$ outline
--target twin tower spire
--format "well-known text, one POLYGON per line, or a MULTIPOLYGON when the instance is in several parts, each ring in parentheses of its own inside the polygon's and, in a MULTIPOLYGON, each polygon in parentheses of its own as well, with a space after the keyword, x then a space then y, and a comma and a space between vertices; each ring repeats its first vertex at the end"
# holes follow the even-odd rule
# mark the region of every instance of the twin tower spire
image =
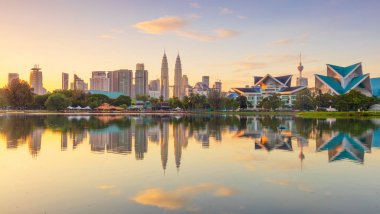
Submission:
MULTIPOLYGON (((176 97, 180 99, 182 99, 185 93, 184 88, 182 85, 183 83, 182 69, 180 55, 179 57, 179 52, 176 59, 175 67, 174 82, 174 97, 176 97)), ((168 100, 170 96, 169 95, 169 71, 167 57, 165 52, 164 52, 161 69, 161 94, 164 100, 168 100)))

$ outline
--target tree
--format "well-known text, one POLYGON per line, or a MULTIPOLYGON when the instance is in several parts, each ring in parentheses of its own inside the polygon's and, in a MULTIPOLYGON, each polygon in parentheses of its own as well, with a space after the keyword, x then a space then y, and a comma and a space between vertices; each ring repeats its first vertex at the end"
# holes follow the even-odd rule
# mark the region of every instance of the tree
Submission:
POLYGON ((41 109, 45 108, 45 103, 50 95, 52 94, 48 93, 44 95, 34 95, 34 99, 33 106, 35 108, 41 109))
POLYGON ((6 89, 0 89, 0 107, 6 107, 8 104, 6 97, 6 89))
POLYGON ((149 100, 149 96, 147 95, 136 95, 136 100, 143 101, 145 102, 149 100))
POLYGON ((125 105, 130 106, 131 104, 131 98, 128 96, 126 96, 122 95, 118 97, 112 101, 112 105, 118 106, 125 105))
POLYGON ((46 99, 45 106, 46 106, 48 110, 62 110, 64 109, 70 105, 70 101, 69 100, 64 94, 58 93, 53 93, 55 94, 50 95, 47 100, 46 99))
POLYGON ((272 95, 267 97, 266 97, 259 103, 259 107, 269 110, 275 110, 283 105, 282 101, 279 95, 275 94, 272 95))
POLYGON ((237 97, 237 101, 239 102, 239 106, 241 109, 245 109, 249 106, 247 104, 248 100, 247 102, 247 97, 240 95, 241 96, 237 97))
POLYGON ((111 100, 108 96, 101 94, 91 94, 88 98, 87 103, 85 103, 91 107, 91 108, 95 108, 99 106, 103 103, 110 103, 111 101, 111 100))
POLYGON ((333 99, 334 99, 333 106, 340 111, 348 111, 367 110, 372 105, 376 103, 376 99, 373 97, 368 97, 360 92, 353 90, 349 91, 351 92, 341 95, 335 95, 333 99))
POLYGON ((172 98, 171 98, 168 100, 169 102, 170 109, 171 108, 173 109, 178 107, 180 108, 183 108, 182 102, 176 97, 172 98))
POLYGON ((225 108, 234 110, 235 109, 239 108, 240 104, 236 99, 224 97, 222 102, 223 102, 225 108))
POLYGON ((9 104, 14 107, 20 107, 24 108, 32 103, 33 99, 33 94, 31 88, 27 82, 23 80, 15 79, 6 87, 5 96, 9 104))
POLYGON ((211 90, 208 95, 208 102, 212 108, 217 109, 221 108, 223 103, 222 104, 222 100, 221 93, 219 91, 215 90, 211 90))
POLYGON ((305 89, 297 93, 296 98, 296 100, 294 104, 294 108, 301 110, 311 110, 316 108, 315 103, 316 105, 316 100, 312 93, 309 89, 305 89))

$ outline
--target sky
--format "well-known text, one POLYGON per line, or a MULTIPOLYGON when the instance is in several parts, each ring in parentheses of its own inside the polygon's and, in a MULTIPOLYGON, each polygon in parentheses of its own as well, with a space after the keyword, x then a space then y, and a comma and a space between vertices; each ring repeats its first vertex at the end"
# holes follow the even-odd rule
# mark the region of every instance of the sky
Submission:
POLYGON ((175 59, 179 51, 182 62, 183 74, 188 75, 190 84, 201 81, 201 75, 209 75, 211 83, 220 79, 226 92, 232 87, 240 87, 253 84, 253 76, 294 74, 293 83, 298 75, 297 68, 301 51, 304 68, 304 76, 309 77, 309 84, 314 85, 314 74, 326 74, 326 64, 346 66, 359 62, 363 63, 364 73, 370 73, 372 77, 380 77, 380 44, 379 39, 380 1, 372 0, 222 0, 195 1, 191 0, 24 0, 0 0, 0 86, 7 85, 7 74, 11 72, 19 73, 21 79, 28 80, 30 69, 35 64, 39 64, 43 71, 44 85, 48 90, 53 90, 61 87, 61 72, 69 72, 71 83, 74 72, 88 82, 92 71, 127 69, 135 70, 136 63, 144 63, 149 73, 149 79, 159 79, 162 57, 165 49, 168 59, 170 84, 174 83, 174 69, 175 59))

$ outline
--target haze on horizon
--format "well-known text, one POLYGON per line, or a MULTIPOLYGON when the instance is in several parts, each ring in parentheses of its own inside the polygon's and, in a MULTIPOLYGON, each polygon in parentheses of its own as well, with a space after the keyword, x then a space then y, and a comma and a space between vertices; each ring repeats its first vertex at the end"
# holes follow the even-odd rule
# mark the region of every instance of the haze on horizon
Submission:
POLYGON ((39 64, 43 71, 44 85, 48 90, 53 90, 61 87, 61 72, 70 72, 70 83, 74 72, 87 82, 93 70, 135 69, 136 63, 144 63, 149 72, 149 79, 159 79, 162 56, 165 49, 168 57, 170 84, 174 82, 174 63, 178 50, 182 59, 183 74, 188 74, 190 85, 200 81, 202 75, 209 75, 212 82, 221 79, 225 91, 235 86, 253 85, 253 75, 264 75, 268 73, 275 75, 296 74, 299 61, 299 53, 303 52, 304 75, 310 78, 308 83, 314 85, 314 73, 326 73, 325 63, 329 63, 345 66, 359 62, 363 63, 364 73, 370 73, 372 77, 380 77, 380 49, 378 20, 380 20, 380 1, 374 0, 357 1, 353 0, 237 0, 233 1, 221 0, 196 1, 184 0, 164 0, 160 1, 138 0, 86 0, 82 1, 66 0, 33 0, 0 0, 0 26, 2 30, 0 37, 0 86, 7 84, 7 74, 11 72, 19 73, 21 79, 28 80, 30 69, 35 64, 39 64))

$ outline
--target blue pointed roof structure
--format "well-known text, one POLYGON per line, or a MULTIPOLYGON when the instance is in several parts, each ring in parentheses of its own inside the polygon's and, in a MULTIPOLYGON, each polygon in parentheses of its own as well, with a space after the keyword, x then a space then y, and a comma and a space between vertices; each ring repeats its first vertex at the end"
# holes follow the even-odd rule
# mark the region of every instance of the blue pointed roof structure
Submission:
POLYGON ((345 77, 349 74, 359 66, 361 65, 361 63, 357 63, 346 67, 337 66, 337 65, 328 64, 328 66, 329 66, 339 74, 343 77, 345 77))
POLYGON ((338 94, 344 94, 348 92, 356 87, 361 83, 367 78, 370 76, 368 74, 362 75, 352 78, 350 82, 348 83, 346 87, 343 88, 340 82, 334 78, 332 77, 320 75, 316 74, 315 76, 318 78, 333 90, 338 94))
POLYGON ((380 97, 380 78, 371 78, 371 82, 373 93, 374 96, 379 97, 380 97))

